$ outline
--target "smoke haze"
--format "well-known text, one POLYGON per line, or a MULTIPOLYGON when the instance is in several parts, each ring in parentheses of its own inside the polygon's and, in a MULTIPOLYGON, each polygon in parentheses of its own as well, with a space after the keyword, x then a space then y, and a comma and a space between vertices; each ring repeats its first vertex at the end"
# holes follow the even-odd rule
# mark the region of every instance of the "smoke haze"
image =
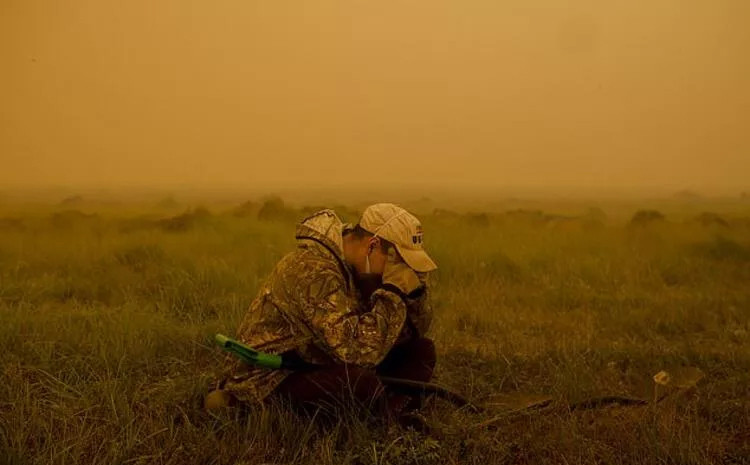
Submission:
POLYGON ((0 11, 0 161, 0 185, 11 186, 352 186, 363 185, 546 186, 637 189, 655 186, 720 191, 747 189, 750 173, 750 3, 745 0, 572 1, 542 0, 318 1, 312 2, 219 0, 215 1, 2 0, 0 11))

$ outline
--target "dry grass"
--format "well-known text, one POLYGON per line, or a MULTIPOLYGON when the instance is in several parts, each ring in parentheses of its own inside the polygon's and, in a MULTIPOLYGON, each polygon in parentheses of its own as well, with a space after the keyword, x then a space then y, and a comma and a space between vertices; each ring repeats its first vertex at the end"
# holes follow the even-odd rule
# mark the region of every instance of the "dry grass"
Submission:
MULTIPOLYGON (((162 213, 125 207, 92 215, 42 210, 6 213, 0 231, 0 464, 274 463, 324 464, 523 463, 750 463, 750 227, 740 221, 724 226, 691 221, 665 221, 629 227, 626 220, 588 221, 553 215, 527 222, 526 215, 480 215, 441 214, 423 216, 430 250, 441 267, 434 279, 436 316, 432 333, 440 354, 437 378, 479 401, 497 393, 547 394, 555 399, 550 408, 511 415, 485 428, 471 428, 493 416, 459 411, 439 400, 429 404, 425 415, 441 430, 432 437, 396 428, 386 429, 349 415, 325 430, 278 407, 220 416, 205 415, 198 406, 223 357, 210 341, 216 331, 231 333, 273 263, 293 246, 292 223, 283 214, 262 222, 251 216, 200 210, 172 229, 162 213), (565 405, 594 395, 653 396, 653 373, 679 366, 699 366, 707 375, 694 390, 656 405, 569 412, 565 405)), ((748 207, 731 207, 734 216, 748 207)))

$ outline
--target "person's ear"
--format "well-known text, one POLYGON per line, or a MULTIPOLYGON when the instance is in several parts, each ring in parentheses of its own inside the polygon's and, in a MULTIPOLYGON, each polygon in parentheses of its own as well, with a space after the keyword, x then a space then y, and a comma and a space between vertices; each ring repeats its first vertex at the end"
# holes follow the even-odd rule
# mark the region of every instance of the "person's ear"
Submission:
POLYGON ((374 237, 371 237, 368 243, 368 255, 378 248, 380 244, 380 239, 376 236, 372 236, 374 237))

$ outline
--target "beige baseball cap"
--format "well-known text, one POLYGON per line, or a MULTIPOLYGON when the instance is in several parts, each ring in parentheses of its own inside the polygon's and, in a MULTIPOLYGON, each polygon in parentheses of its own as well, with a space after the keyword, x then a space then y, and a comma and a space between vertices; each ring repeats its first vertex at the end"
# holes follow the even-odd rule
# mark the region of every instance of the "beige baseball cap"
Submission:
POLYGON ((359 225, 365 230, 394 244, 406 264, 417 272, 429 272, 438 268, 435 262, 428 256, 423 247, 423 233, 420 221, 413 215, 404 209, 394 204, 388 203, 379 203, 367 207, 360 218, 359 225))

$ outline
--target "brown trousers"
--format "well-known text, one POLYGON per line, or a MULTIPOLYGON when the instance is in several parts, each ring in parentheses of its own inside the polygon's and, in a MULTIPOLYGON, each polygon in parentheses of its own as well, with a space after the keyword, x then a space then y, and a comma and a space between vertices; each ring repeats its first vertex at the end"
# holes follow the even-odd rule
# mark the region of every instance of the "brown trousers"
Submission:
POLYGON ((353 406, 364 406, 377 415, 393 418, 398 417, 403 411, 420 407, 420 396, 384 387, 377 375, 427 382, 431 379, 436 361, 435 344, 428 338, 419 338, 393 348, 375 370, 366 369, 352 365, 340 364, 323 367, 308 371, 291 373, 275 390, 275 395, 288 400, 295 407, 304 412, 311 413, 323 411, 324 414, 331 414, 337 408, 349 408, 353 406))

